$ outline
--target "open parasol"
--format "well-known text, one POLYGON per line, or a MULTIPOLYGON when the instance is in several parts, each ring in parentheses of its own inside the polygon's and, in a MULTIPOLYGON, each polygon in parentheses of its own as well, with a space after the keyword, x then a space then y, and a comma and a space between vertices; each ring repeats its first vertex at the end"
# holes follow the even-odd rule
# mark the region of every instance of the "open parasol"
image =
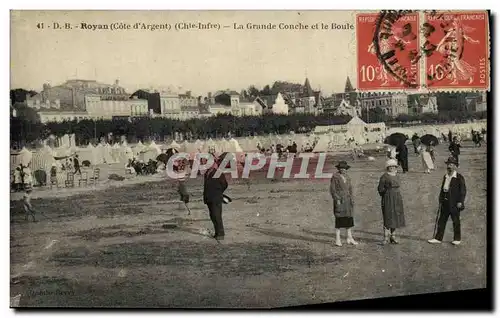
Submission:
POLYGON ((438 138, 435 136, 430 134, 426 134, 420 138, 421 143, 428 146, 432 144, 431 143, 434 145, 438 145, 439 143, 438 138))
POLYGON ((394 133, 389 136, 385 138, 384 143, 387 144, 394 146, 398 146, 404 144, 405 144, 406 140, 408 139, 407 136, 401 133, 394 133))

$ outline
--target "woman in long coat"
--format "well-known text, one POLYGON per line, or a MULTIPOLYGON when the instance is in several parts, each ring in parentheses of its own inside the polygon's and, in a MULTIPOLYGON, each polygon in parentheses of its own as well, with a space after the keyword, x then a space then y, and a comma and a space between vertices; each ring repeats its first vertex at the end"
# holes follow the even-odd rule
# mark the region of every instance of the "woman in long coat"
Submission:
POLYGON ((398 161, 391 159, 386 162, 386 172, 380 177, 378 188, 378 192, 381 197, 381 205, 383 217, 384 229, 384 239, 383 244, 391 243, 394 244, 398 244, 395 234, 396 229, 405 226, 405 222, 403 200, 400 190, 400 181, 397 175, 398 161))
POLYGON ((331 179, 330 192, 334 202, 333 210, 334 209, 336 236, 336 246, 342 246, 340 235, 340 228, 347 228, 347 243, 350 244, 356 245, 358 244, 353 238, 351 229, 354 225, 353 212, 354 203, 353 198, 353 193, 351 181, 347 174, 347 171, 350 167, 345 160, 336 165, 337 173, 334 173, 331 179))

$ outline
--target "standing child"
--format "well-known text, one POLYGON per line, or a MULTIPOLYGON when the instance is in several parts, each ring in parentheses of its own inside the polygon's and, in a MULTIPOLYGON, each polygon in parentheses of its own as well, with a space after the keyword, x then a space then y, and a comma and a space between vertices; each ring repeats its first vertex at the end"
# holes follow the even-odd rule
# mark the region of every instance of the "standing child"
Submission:
MULTIPOLYGON (((177 174, 176 180, 177 182, 177 191, 180 196, 180 200, 185 204, 186 208, 190 200, 190 196, 185 183, 187 178, 188 172, 188 161, 189 160, 185 159, 183 160, 179 160, 175 166, 174 165, 174 170, 177 174)), ((188 207, 188 214, 190 214, 190 211, 188 207)))
POLYGON ((22 177, 21 166, 17 166, 14 172, 14 188, 16 192, 21 190, 22 188, 22 177))
POLYGON ((30 165, 28 165, 21 170, 23 182, 23 189, 26 190, 31 189, 33 185, 33 179, 31 170, 29 166, 30 165))
POLYGON ((23 205, 26 215, 25 220, 28 221, 29 221, 29 216, 31 215, 33 222, 36 222, 35 215, 35 211, 32 206, 31 203, 31 194, 32 190, 31 189, 27 189, 23 197, 22 202, 23 200, 23 205))

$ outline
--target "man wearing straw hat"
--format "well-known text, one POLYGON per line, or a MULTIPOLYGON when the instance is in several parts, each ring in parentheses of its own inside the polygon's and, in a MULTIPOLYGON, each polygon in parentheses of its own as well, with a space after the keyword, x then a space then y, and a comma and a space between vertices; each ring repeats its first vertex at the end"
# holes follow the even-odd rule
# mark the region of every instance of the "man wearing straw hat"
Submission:
POLYGON ((455 157, 449 157, 445 164, 447 164, 447 172, 443 178, 441 189, 439 196, 439 208, 436 220, 433 239, 428 240, 429 243, 434 244, 438 244, 442 242, 447 221, 450 216, 452 220, 454 236, 452 244, 457 245, 461 244, 461 236, 460 213, 464 208, 464 202, 466 195, 466 185, 464 177, 457 172, 458 162, 455 157))

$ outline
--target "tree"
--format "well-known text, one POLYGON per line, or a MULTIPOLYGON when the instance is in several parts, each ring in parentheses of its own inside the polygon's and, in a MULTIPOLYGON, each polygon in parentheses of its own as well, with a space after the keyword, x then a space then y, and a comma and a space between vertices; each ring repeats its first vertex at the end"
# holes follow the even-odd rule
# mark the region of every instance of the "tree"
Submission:
POLYGON ((411 116, 407 114, 400 114, 396 117, 396 121, 401 122, 408 122, 412 120, 413 119, 412 116, 411 116))
POLYGON ((253 98, 258 97, 260 94, 260 92, 258 88, 257 88, 253 85, 252 85, 247 89, 247 93, 248 97, 253 98))
POLYGON ((284 81, 275 81, 272 86, 271 90, 272 94, 277 94, 280 92, 301 92, 303 88, 302 84, 288 82, 284 81))
POLYGON ((40 118, 36 110, 27 106, 28 105, 18 102, 12 106, 16 111, 16 117, 22 118, 28 121, 33 123, 38 122, 40 122, 40 118))
POLYGON ((13 105, 17 103, 24 103, 26 100, 27 96, 33 96, 37 94, 37 92, 33 91, 29 91, 21 88, 17 88, 17 89, 10 90, 10 93, 11 105, 13 105))
POLYGON ((241 90, 240 95, 241 98, 246 100, 250 97, 249 96, 246 90, 242 89, 244 90, 241 90))
POLYGON ((269 85, 266 85, 260 92, 261 95, 268 96, 272 94, 272 93, 271 89, 269 85))
MULTIPOLYGON (((305 132, 313 130, 317 125, 334 125, 347 123, 351 118, 350 116, 336 116, 326 113, 316 115, 310 114, 296 114, 286 115, 268 114, 261 116, 255 116, 235 117, 229 114, 223 114, 208 118, 192 119, 185 121, 163 118, 142 118, 131 121, 125 119, 121 120, 88 120, 59 122, 52 122, 44 124, 28 120, 23 117, 11 118, 10 139, 12 144, 22 145, 41 139, 45 139, 51 134, 61 137, 65 134, 75 133, 77 145, 85 145, 96 137, 97 141, 111 133, 117 138, 125 134, 130 143, 138 139, 145 141, 153 137, 171 136, 176 132, 183 133, 187 139, 191 132, 194 139, 201 139, 225 136, 228 132, 232 132, 235 137, 254 135, 266 135, 270 133, 287 133, 291 130, 298 132, 305 132)), ((393 119, 386 115, 382 109, 376 108, 369 112, 369 122, 384 122, 388 125, 399 125, 403 122, 420 121, 424 123, 441 123, 453 121, 459 122, 471 119, 482 119, 487 117, 487 112, 474 113, 460 111, 420 114, 412 116, 400 115, 393 119)), ((363 110, 362 117, 366 118, 368 114, 363 110)))
POLYGON ((377 107, 369 110, 368 114, 366 110, 367 109, 363 109, 361 118, 367 123, 384 122, 388 121, 388 117, 385 113, 383 109, 379 107, 377 107))

